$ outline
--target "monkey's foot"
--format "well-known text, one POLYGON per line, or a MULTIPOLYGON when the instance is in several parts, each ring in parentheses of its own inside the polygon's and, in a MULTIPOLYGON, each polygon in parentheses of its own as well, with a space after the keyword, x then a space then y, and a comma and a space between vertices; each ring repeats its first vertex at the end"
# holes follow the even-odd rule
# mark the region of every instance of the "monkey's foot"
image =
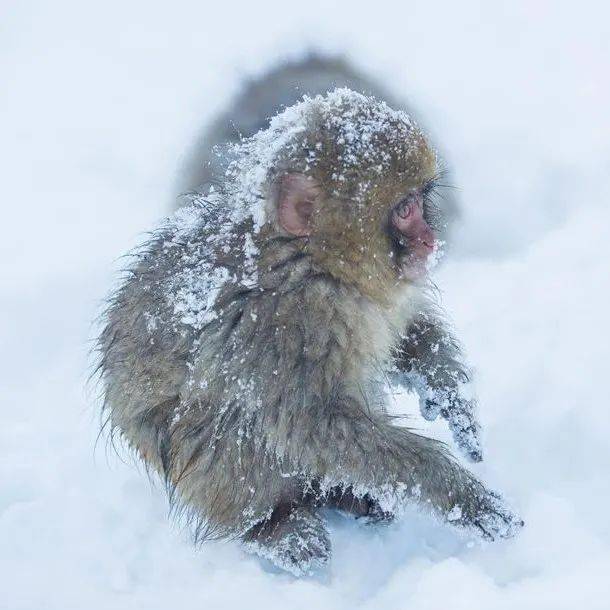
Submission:
POLYGON ((517 534, 524 525, 524 521, 510 508, 500 494, 485 489, 484 493, 469 502, 470 506, 466 509, 458 504, 453 507, 446 517, 449 522, 455 525, 463 527, 475 533, 483 539, 489 541, 510 538, 517 534))
POLYGON ((244 536, 245 548, 256 554, 269 560, 277 566, 297 576, 301 576, 313 573, 315 569, 325 566, 330 558, 331 545, 328 532, 321 518, 305 507, 298 507, 286 514, 279 516, 275 514, 267 521, 256 526, 244 536))
POLYGON ((394 514, 383 510, 378 501, 367 494, 363 496, 358 496, 354 495, 351 487, 344 488, 340 487, 336 487, 331 491, 326 500, 326 505, 341 511, 349 513, 369 524, 389 523, 394 520, 394 514))
POLYGON ((367 524, 375 525, 379 524, 383 525, 392 523, 394 521, 395 517, 394 513, 383 510, 377 502, 371 508, 368 514, 363 517, 364 522, 367 524))

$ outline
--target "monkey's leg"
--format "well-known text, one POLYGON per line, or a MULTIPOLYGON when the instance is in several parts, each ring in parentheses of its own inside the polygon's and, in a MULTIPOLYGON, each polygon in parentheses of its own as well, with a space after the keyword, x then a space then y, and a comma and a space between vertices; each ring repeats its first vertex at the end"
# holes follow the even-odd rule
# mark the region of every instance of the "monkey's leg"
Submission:
POLYGON ((243 540, 247 548, 253 552, 269 560, 277 566, 290 572, 296 576, 312 573, 315 568, 321 567, 329 562, 331 547, 329 536, 323 521, 309 506, 279 506, 273 512, 270 518, 256 525, 243 536, 243 540))

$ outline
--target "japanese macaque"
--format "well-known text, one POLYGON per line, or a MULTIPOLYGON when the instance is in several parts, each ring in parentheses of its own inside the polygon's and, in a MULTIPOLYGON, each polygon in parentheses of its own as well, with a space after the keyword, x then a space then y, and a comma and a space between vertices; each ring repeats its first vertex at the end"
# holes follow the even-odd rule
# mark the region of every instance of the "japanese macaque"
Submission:
POLYGON ((441 416, 448 421, 459 448, 473 461, 482 459, 475 403, 467 392, 468 371, 431 295, 429 271, 438 253, 433 199, 438 177, 437 157, 420 129, 405 113, 345 88, 306 99, 273 118, 268 128, 236 145, 226 181, 204 197, 194 196, 190 206, 180 209, 136 255, 125 280, 111 299, 99 343, 106 410, 110 424, 151 468, 166 480, 172 500, 193 519, 197 538, 238 537, 248 548, 298 576, 323 566, 330 559, 330 540, 320 509, 327 505, 376 522, 391 519, 412 503, 442 520, 491 540, 512 536, 523 524, 502 499, 453 458, 444 444, 399 426, 386 409, 389 385, 399 383, 419 393, 424 418, 441 416))
MULTIPOLYGON (((411 116, 418 118, 411 104, 406 103, 370 75, 359 70, 346 58, 313 53, 296 60, 281 62, 255 78, 246 81, 239 91, 223 110, 204 128, 187 154, 177 175, 175 189, 179 195, 195 191, 201 192, 211 184, 215 185, 223 181, 230 158, 226 153, 228 144, 236 143, 268 127, 270 118, 300 100, 304 95, 313 96, 326 93, 338 87, 345 87, 387 102, 391 107, 404 110, 411 116)), ((459 216, 460 206, 456 190, 446 190, 438 204, 442 207, 443 223, 436 227, 437 234, 446 242, 450 241, 452 228, 459 216)), ((445 162, 443 169, 443 182, 452 182, 450 170, 445 162)), ((181 204, 190 198, 177 197, 174 203, 181 204)))

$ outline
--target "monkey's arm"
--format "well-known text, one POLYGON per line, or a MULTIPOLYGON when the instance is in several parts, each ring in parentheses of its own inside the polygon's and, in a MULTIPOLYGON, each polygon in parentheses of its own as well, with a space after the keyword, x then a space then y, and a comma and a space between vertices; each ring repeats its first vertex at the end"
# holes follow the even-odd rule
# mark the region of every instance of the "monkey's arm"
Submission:
POLYGON ((480 427, 476 415, 477 403, 471 393, 469 384, 470 374, 463 361, 458 343, 439 317, 428 311, 419 315, 408 328, 396 351, 394 362, 396 369, 391 377, 394 382, 409 388, 413 388, 419 393, 421 414, 428 420, 435 420, 439 414, 447 421, 457 446, 468 458, 475 462, 482 461, 482 451, 480 441, 480 427))
POLYGON ((318 410, 315 414, 316 426, 311 428, 304 448, 301 443, 294 458, 307 471, 317 473, 325 486, 347 490, 352 496, 373 498, 384 512, 399 514, 407 503, 415 502, 451 524, 469 529, 490 540, 512 536, 523 523, 508 507, 499 495, 490 490, 452 457, 442 442, 413 433, 406 428, 394 426, 390 417, 371 410, 353 398, 338 397, 334 404, 318 410))

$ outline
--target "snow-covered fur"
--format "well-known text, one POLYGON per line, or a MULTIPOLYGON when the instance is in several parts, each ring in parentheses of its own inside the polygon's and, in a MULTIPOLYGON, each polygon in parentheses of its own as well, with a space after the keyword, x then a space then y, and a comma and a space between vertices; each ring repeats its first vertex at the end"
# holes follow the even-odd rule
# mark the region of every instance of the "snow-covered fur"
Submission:
MULTIPOLYGON (((270 118, 298 102, 304 94, 312 97, 325 94, 338 87, 343 87, 384 100, 394 108, 404 109, 408 114, 416 116, 411 105, 398 98, 368 73, 360 72, 347 58, 330 55, 313 53, 294 60, 283 60, 257 76, 244 81, 239 91, 213 120, 204 128, 187 154, 176 179, 177 205, 182 205, 190 199, 181 195, 204 190, 209 186, 222 182, 231 156, 226 154, 227 148, 245 138, 249 138, 268 127, 270 118)), ((441 203, 444 221, 438 233, 445 242, 450 241, 452 225, 459 216, 461 205, 457 191, 452 189, 444 193, 441 203)), ((444 162, 443 181, 452 183, 450 168, 444 162)))
POLYGON ((167 481, 173 501, 194 519, 197 538, 238 536, 252 549, 298 575, 328 561, 330 550, 328 534, 316 510, 325 504, 375 518, 398 514, 407 502, 415 502, 450 523, 474 530, 489 539, 511 535, 521 524, 500 499, 453 459, 443 444, 395 425, 385 409, 387 379, 395 379, 420 393, 424 415, 447 417, 460 447, 474 460, 481 459, 473 400, 462 391, 468 376, 456 345, 427 298, 425 287, 404 280, 385 222, 390 203, 423 177, 433 179, 436 159, 420 129, 405 115, 376 100, 342 89, 323 97, 308 98, 273 119, 269 128, 237 146, 225 185, 178 212, 142 248, 109 306, 100 345, 105 404, 111 425, 167 481), (275 222, 275 183, 285 172, 299 172, 316 178, 327 195, 315 215, 311 237, 291 237, 275 222))

